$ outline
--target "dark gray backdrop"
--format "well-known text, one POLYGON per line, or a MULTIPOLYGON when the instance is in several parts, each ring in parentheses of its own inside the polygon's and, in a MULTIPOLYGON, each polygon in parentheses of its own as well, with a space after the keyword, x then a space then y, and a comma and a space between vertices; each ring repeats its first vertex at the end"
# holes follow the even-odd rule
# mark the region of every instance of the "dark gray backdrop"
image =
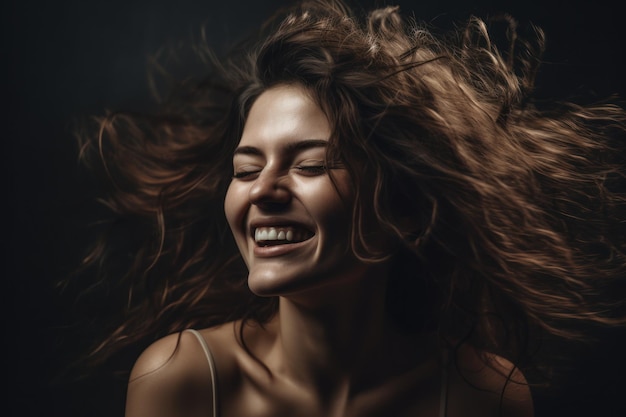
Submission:
MULTIPOLYGON (((147 104, 146 57, 168 42, 184 41, 197 36, 201 25, 206 23, 211 44, 220 49, 244 35, 284 1, 231 0, 222 2, 189 0, 139 0, 98 2, 73 0, 20 2, 13 0, 3 5, 3 116, 5 123, 2 138, 5 237, 2 241, 4 327, 3 338, 7 368, 4 378, 8 400, 3 407, 14 416, 120 416, 123 386, 103 377, 79 384, 52 385, 50 381, 84 343, 75 333, 59 331, 76 319, 67 300, 58 297, 51 284, 74 268, 88 239, 84 224, 94 217, 93 186, 76 166, 76 151, 70 128, 74 118, 100 113, 106 108, 140 108, 147 104)), ((547 61, 539 75, 539 97, 620 93, 625 96, 625 45, 619 10, 608 1, 532 1, 508 3, 500 1, 418 0, 389 2, 414 12, 416 17, 445 25, 473 14, 483 17, 502 12, 510 13, 524 25, 533 23, 544 28, 548 40, 547 61)), ((538 411, 544 415, 618 415, 626 391, 621 376, 625 368, 617 347, 626 345, 608 342, 582 362, 567 392, 558 400, 544 401, 538 411)), ((384 2, 361 1, 366 6, 384 2)))

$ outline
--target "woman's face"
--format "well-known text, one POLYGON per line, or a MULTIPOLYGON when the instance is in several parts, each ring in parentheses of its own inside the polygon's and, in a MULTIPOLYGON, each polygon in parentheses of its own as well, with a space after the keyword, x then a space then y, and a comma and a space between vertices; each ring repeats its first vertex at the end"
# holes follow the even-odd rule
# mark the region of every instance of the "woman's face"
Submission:
POLYGON ((225 199, 225 211, 229 224, 249 271, 248 283, 252 291, 259 295, 285 295, 300 292, 304 289, 328 284, 354 275, 358 264, 350 249, 350 231, 353 196, 347 171, 339 165, 326 167, 326 148, 331 131, 327 117, 300 85, 282 85, 271 88, 260 95, 251 108, 238 146, 233 157, 234 175, 225 199))

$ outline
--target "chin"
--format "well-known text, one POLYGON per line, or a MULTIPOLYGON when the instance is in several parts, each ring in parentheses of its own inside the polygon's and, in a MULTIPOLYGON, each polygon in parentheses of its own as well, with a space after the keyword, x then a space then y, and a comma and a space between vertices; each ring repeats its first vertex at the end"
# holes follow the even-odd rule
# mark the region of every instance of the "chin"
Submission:
POLYGON ((285 274, 284 268, 265 268, 252 268, 249 273, 248 278, 248 285, 251 292, 258 296, 264 297, 279 296, 288 293, 297 285, 294 281, 298 281, 298 278, 287 274, 285 274))

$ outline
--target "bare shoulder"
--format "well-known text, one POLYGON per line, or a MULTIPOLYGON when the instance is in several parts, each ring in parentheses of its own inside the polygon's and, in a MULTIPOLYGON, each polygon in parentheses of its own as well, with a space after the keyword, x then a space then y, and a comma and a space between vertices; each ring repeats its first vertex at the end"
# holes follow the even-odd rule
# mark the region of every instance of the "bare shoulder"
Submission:
POLYGON ((532 396, 529 385, 523 373, 510 361, 500 356, 491 353, 480 351, 468 346, 462 346, 457 352, 451 367, 450 390, 451 402, 456 404, 460 409, 452 411, 449 416, 467 416, 467 409, 481 410, 477 415, 486 416, 515 417, 534 417, 534 409, 532 396))
POLYGON ((220 370, 227 370, 229 361, 228 353, 230 341, 227 335, 229 326, 224 326, 203 330, 197 333, 187 331, 171 334, 156 341, 146 348, 137 359, 132 369, 128 385, 126 405, 126 417, 141 417, 212 416, 213 396, 205 394, 214 391, 211 376, 211 368, 203 344, 209 347, 210 352, 219 352, 220 370))

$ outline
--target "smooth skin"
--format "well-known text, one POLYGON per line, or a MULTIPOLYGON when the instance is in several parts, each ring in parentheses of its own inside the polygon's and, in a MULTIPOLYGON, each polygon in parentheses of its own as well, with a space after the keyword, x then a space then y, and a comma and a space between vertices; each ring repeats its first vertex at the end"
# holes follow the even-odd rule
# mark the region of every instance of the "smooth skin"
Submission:
MULTIPOLYGON (((243 333, 248 350, 244 349, 239 338, 240 321, 200 331, 216 359, 220 417, 284 417, 438 416, 444 354, 433 334, 409 335, 394 326, 385 313, 385 290, 388 274, 386 264, 365 264, 350 254, 349 235, 351 193, 348 174, 341 166, 325 166, 325 145, 330 135, 329 121, 304 88, 297 85, 280 85, 267 90, 254 102, 233 160, 235 175, 225 200, 225 212, 243 258, 249 269, 249 287, 260 296, 279 296, 279 311, 267 325, 244 324, 243 333), (256 228, 291 230, 296 238, 271 243, 255 241, 256 228)), ((187 332, 163 337, 145 350, 134 365, 128 388, 126 417, 207 417, 212 415, 210 367, 195 336, 187 332)), ((491 355, 489 367, 481 360, 485 354, 464 345, 457 351, 457 366, 448 366, 448 417, 529 417, 533 415, 532 399, 524 378, 507 360, 491 355)))

